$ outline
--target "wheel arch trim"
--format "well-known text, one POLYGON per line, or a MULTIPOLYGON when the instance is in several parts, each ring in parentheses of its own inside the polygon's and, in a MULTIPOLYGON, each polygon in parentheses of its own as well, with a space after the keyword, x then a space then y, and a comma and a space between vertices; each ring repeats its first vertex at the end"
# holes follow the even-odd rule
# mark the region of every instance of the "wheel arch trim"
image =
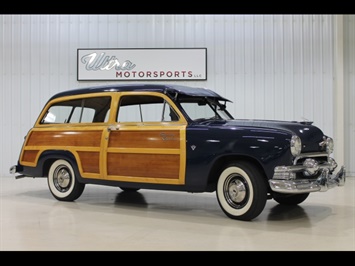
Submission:
POLYGON ((46 150, 41 154, 39 159, 38 161, 38 165, 42 170, 42 176, 48 176, 49 169, 52 163, 57 160, 62 159, 63 159, 67 161, 72 165, 76 175, 80 180, 82 179, 78 168, 78 164, 76 158, 73 153, 67 150, 46 150))
POLYGON ((245 161, 253 164, 258 167, 260 171, 264 173, 265 177, 265 183, 267 180, 267 176, 265 172, 265 170, 262 165, 256 158, 248 156, 234 154, 236 155, 228 155, 222 156, 216 159, 214 162, 209 174, 208 180, 208 184, 211 185, 216 188, 217 183, 220 172, 223 168, 223 166, 229 163, 234 161, 236 162, 245 161))

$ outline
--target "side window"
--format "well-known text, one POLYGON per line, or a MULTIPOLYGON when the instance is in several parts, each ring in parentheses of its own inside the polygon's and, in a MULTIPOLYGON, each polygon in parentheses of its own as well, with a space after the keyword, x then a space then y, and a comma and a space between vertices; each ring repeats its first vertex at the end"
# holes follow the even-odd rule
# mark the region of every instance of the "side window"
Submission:
POLYGON ((79 108, 74 108, 74 110, 72 116, 70 120, 70 123, 88 123, 93 122, 93 120, 95 113, 95 109, 87 107, 81 108, 81 107, 79 108))
POLYGON ((168 103, 162 98, 157 96, 143 95, 134 95, 132 96, 123 96, 120 101, 118 114, 117 119, 118 122, 161 122, 178 121, 178 116, 168 103))
POLYGON ((58 103, 52 105, 42 119, 40 124, 57 123, 89 123, 106 122, 108 118, 110 107, 111 101, 111 97, 95 97, 91 98, 87 98, 71 100, 58 103))

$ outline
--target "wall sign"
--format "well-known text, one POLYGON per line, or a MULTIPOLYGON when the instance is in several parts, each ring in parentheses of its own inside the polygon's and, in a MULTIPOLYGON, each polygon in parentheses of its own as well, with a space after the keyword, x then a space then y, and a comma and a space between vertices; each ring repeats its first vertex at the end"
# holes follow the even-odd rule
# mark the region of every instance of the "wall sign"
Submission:
POLYGON ((101 80, 105 81, 120 80, 130 81, 135 80, 207 80, 207 48, 180 48, 176 49, 166 48, 140 49, 137 48, 133 49, 78 49, 77 54, 77 65, 78 69, 77 76, 77 81, 101 80))

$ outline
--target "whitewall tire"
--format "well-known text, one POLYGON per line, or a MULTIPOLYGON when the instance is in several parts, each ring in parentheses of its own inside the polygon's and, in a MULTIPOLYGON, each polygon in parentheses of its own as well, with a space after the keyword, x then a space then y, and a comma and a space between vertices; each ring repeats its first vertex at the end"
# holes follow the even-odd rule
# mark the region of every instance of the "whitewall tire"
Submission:
POLYGON ((267 186, 264 177, 258 169, 252 164, 248 162, 235 162, 226 165, 219 175, 216 192, 219 205, 225 214, 232 219, 243 220, 247 221, 256 218, 261 213, 265 206, 267 199, 267 186))
POLYGON ((69 162, 65 160, 59 159, 54 162, 51 166, 49 170, 48 177, 48 184, 50 191, 54 197, 58 200, 63 201, 73 201, 80 197, 84 189, 85 184, 79 183, 75 175, 75 172, 72 166, 69 162))

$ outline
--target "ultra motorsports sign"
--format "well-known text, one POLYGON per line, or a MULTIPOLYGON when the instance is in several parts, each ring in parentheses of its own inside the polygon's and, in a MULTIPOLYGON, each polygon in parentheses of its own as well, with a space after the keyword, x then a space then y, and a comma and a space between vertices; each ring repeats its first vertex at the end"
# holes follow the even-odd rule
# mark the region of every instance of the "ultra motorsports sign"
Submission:
POLYGON ((187 48, 173 49, 162 49, 78 49, 77 53, 78 81, 99 80, 107 81, 118 80, 207 80, 207 48, 187 48))

